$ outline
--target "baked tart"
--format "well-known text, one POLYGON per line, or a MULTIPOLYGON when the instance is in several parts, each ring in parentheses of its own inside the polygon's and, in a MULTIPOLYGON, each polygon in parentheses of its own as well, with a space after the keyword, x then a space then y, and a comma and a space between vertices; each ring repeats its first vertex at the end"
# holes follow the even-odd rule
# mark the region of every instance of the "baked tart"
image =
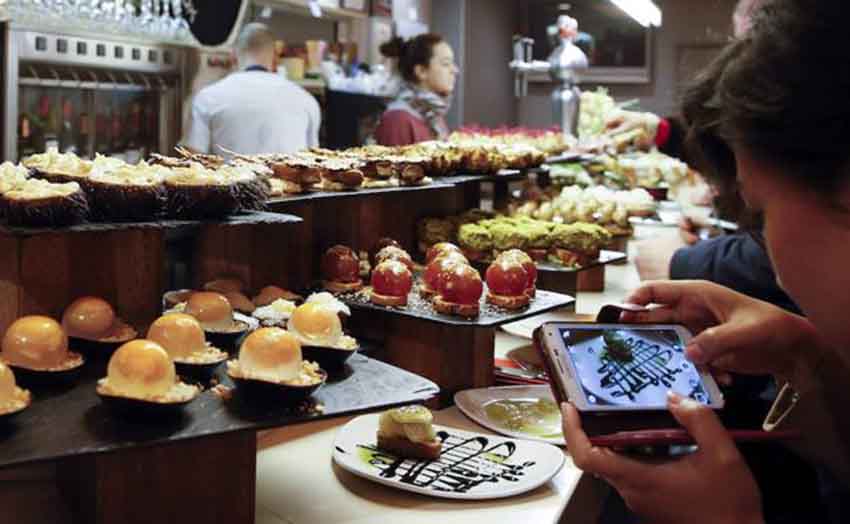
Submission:
POLYGON ((25 167, 8 162, 5 162, 0 165, 0 219, 5 218, 5 202, 2 198, 3 194, 10 191, 15 190, 23 185, 29 179, 31 172, 25 167))
POLYGON ((167 194, 167 214, 170 218, 187 219, 222 218, 239 210, 241 203, 236 185, 227 177, 196 163, 188 168, 176 168, 172 170, 172 174, 165 179, 165 187, 167 194))
POLYGON ((332 293, 345 293, 360 290, 364 284, 360 276, 360 261, 356 253, 346 246, 336 245, 327 250, 323 256, 321 262, 322 284, 324 288, 332 293))
POLYGON ((11 190, 6 192, 2 196, 4 210, 8 224, 12 226, 29 227, 58 227, 72 225, 85 221, 89 214, 89 203, 79 184, 75 182, 63 183, 54 183, 39 179, 28 179, 11 190))
POLYGON ((60 153, 54 148, 44 153, 32 155, 23 159, 21 162, 26 168, 30 169, 35 177, 56 183, 77 182, 86 190, 86 181, 93 165, 91 161, 85 160, 72 153, 60 153))
POLYGON ((100 159, 96 159, 88 180, 88 192, 93 214, 98 220, 113 221, 149 221, 158 219, 162 213, 166 199, 164 181, 170 172, 162 166, 153 166, 144 162, 134 165, 127 164, 115 165, 108 161, 101 163, 100 159))
POLYGON ((384 451, 403 458, 434 460, 439 459, 442 447, 442 443, 438 438, 433 426, 433 415, 426 407, 418 405, 396 408, 383 412, 379 419, 379 426, 377 432, 377 447, 384 451))

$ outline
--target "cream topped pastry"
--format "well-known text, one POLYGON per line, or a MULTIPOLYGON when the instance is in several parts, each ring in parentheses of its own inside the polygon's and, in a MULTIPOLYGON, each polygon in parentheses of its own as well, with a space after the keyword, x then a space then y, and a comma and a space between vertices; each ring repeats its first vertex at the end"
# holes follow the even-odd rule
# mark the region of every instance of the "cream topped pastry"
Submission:
POLYGON ((28 169, 20 165, 13 164, 12 162, 3 162, 0 166, 0 195, 12 190, 13 190, 22 185, 28 180, 30 173, 28 169))
POLYGON ((3 197, 9 200, 27 200, 44 199, 69 196, 81 191, 79 184, 75 182, 61 183, 54 183, 38 179, 27 179, 13 189, 4 193, 3 197))
POLYGON ((418 405, 411 405, 386 411, 381 414, 377 433, 378 447, 389 452, 405 457, 429 459, 433 460, 439 458, 441 449, 441 443, 432 425, 433 415, 426 407, 418 405))

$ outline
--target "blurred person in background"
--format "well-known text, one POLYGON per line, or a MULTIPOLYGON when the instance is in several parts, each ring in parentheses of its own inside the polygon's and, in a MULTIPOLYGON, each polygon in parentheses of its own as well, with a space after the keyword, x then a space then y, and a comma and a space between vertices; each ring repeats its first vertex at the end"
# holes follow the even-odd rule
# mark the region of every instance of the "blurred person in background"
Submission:
POLYGON ((381 52, 387 57, 396 59, 398 71, 403 80, 401 90, 382 116, 374 138, 378 144, 389 146, 407 145, 430 140, 447 138, 449 131, 445 116, 451 105, 451 98, 459 71, 452 48, 437 34, 423 34, 408 40, 396 38, 382 45, 381 52))
POLYGON ((275 38, 266 26, 260 23, 249 23, 242 30, 235 44, 237 70, 226 77, 203 89, 195 96, 192 105, 189 131, 183 145, 196 152, 220 154, 230 151, 242 154, 289 153, 317 146, 321 119, 320 107, 314 97, 300 87, 276 73, 275 38))

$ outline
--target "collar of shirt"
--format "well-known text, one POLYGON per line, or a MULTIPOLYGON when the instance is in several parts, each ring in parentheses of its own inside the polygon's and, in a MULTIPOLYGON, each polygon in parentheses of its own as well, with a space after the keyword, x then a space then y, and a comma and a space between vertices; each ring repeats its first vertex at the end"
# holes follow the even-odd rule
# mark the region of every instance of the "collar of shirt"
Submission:
POLYGON ((269 70, 265 67, 261 65, 252 65, 247 67, 243 70, 246 72, 269 72, 269 70))

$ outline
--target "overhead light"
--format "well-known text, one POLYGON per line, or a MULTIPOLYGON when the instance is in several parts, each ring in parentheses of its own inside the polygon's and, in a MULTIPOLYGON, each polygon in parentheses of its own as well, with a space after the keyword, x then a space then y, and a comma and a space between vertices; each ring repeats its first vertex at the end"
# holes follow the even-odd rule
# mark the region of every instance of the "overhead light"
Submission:
POLYGON ((660 27, 662 23, 662 11, 656 6, 652 0, 609 0, 640 24, 645 27, 653 26, 660 27))

